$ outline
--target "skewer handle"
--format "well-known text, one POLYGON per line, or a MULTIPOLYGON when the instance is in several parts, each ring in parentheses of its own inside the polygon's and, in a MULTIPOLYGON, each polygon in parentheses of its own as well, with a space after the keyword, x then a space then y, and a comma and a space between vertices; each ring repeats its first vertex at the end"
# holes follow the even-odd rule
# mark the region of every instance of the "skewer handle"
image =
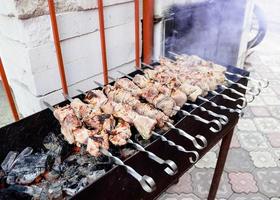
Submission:
POLYGON ((222 130, 222 126, 220 122, 217 120, 212 120, 210 121, 203 118, 197 115, 192 114, 184 110, 180 110, 183 114, 183 115, 187 116, 191 116, 192 117, 196 120, 208 125, 209 124, 213 123, 214 125, 215 123, 216 128, 213 126, 210 127, 210 131, 214 133, 216 133, 222 130))
POLYGON ((255 97, 254 95, 250 95, 249 99, 246 97, 247 96, 238 91, 232 88, 230 88, 224 85, 220 85, 221 88, 224 89, 228 90, 233 93, 239 95, 239 96, 244 98, 244 102, 245 100, 247 105, 247 103, 252 103, 250 102, 254 101, 255 97))
POLYGON ((155 132, 152 132, 153 135, 160 138, 163 142, 165 142, 169 145, 176 148, 177 150, 185 153, 189 153, 194 154, 194 158, 192 157, 189 158, 190 163, 196 163, 198 161, 199 157, 199 155, 197 151, 189 151, 185 149, 185 148, 180 145, 175 144, 173 141, 169 140, 165 137, 162 135, 155 132))
POLYGON ((177 128, 173 125, 171 123, 167 122, 167 125, 172 129, 177 130, 180 135, 190 140, 197 149, 204 149, 207 145, 207 141, 205 137, 201 135, 197 135, 194 137, 191 135, 187 133, 181 129, 177 128), (199 139, 201 141, 203 145, 200 145, 198 142, 199 139))
POLYGON ((113 156, 108 150, 101 148, 100 151, 103 154, 108 157, 112 159, 115 164, 121 166, 125 168, 126 172, 136 179, 139 182, 143 189, 144 190, 149 193, 153 192, 156 188, 156 185, 153 179, 150 177, 146 175, 144 175, 142 176, 131 167, 125 164, 124 163, 124 162, 117 157, 113 156))
POLYGON ((247 106, 247 102, 244 97, 239 97, 241 98, 235 99, 234 98, 227 96, 229 95, 222 94, 215 91, 209 91, 210 93, 217 96, 221 96, 222 98, 230 101, 235 102, 239 100, 240 100, 244 103, 242 105, 238 104, 237 107, 241 109, 245 108, 247 106))
POLYGON ((149 151, 148 151, 140 145, 139 144, 134 142, 130 139, 128 139, 128 143, 132 145, 139 151, 143 152, 147 154, 149 158, 162 165, 167 165, 167 166, 164 170, 167 174, 172 176, 176 174, 178 172, 178 168, 176 164, 173 161, 169 160, 164 160, 153 153, 149 151))
POLYGON ((195 104, 187 103, 186 101, 185 105, 190 106, 193 108, 197 108, 204 112, 206 112, 210 115, 214 117, 219 118, 219 120, 222 125, 226 125, 227 124, 229 120, 227 116, 219 114, 216 113, 210 110, 208 110, 202 106, 201 105, 199 106, 195 104))
POLYGON ((232 113, 237 113, 241 116, 243 116, 243 112, 239 109, 235 109, 229 108, 226 107, 221 105, 217 105, 217 104, 203 97, 199 96, 198 95, 198 99, 202 100, 202 101, 210 103, 213 107, 216 107, 222 110, 227 110, 232 113))
POLYGON ((262 79, 258 80, 250 77, 244 76, 236 73, 228 72, 227 70, 226 74, 234 76, 241 78, 244 78, 253 82, 257 83, 259 87, 263 88, 267 88, 269 85, 269 81, 265 79, 262 79))

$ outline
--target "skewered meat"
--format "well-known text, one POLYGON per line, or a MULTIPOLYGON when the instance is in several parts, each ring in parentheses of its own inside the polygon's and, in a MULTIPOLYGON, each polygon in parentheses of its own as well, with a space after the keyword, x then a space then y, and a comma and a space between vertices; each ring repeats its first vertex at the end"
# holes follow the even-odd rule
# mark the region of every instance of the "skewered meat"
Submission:
POLYGON ((125 90, 122 88, 120 88, 116 89, 106 90, 106 94, 108 97, 108 99, 118 103, 130 104, 129 105, 133 106, 140 102, 137 97, 136 99, 135 97, 137 96, 134 96, 129 92, 125 90))
POLYGON ((73 131, 80 129, 80 128, 82 125, 82 124, 78 118, 76 116, 74 110, 69 106, 71 105, 67 105, 67 106, 55 108, 54 113, 54 115, 61 125, 61 131, 65 138, 68 142, 69 144, 73 144, 75 141, 74 134, 73 136, 73 131))
POLYGON ((80 146, 80 144, 87 144, 89 136, 95 134, 90 130, 89 130, 84 127, 74 130, 73 131, 74 138, 77 146, 80 146))
POLYGON ((150 138, 151 134, 151 132, 154 128, 156 124, 156 120, 149 118, 150 117, 140 115, 132 109, 132 107, 126 104, 124 104, 112 102, 110 105, 113 106, 113 113, 112 113, 115 117, 120 118, 129 123, 134 125, 137 130, 141 136, 145 139, 146 139, 150 138))
MULTIPOLYGON (((170 96, 160 93, 158 89, 151 83, 151 84, 145 86, 142 90, 137 86, 131 80, 127 79, 125 79, 127 83, 126 85, 122 85, 123 87, 127 87, 127 85, 132 85, 132 83, 142 92, 138 94, 140 95, 144 98, 150 103, 152 104, 157 108, 163 111, 166 115, 171 116, 172 116, 177 113, 173 109, 176 105, 175 101, 174 101, 170 96)), ((130 89, 128 88, 123 88, 123 89, 128 91, 130 89)))
POLYGON ((175 102, 177 106, 182 107, 187 101, 187 95, 185 93, 178 89, 173 89, 171 93, 171 98, 174 99, 175 102))
POLYGON ((96 108, 100 108, 107 100, 107 98, 103 92, 104 91, 98 90, 92 90, 88 92, 87 93, 85 98, 85 102, 89 103, 95 107, 96 108))
POLYGON ((141 94, 141 89, 133 83, 133 82, 126 78, 121 78, 116 81, 114 85, 118 88, 124 88, 128 91, 134 96, 140 96, 141 94))
POLYGON ((77 98, 75 98, 70 104, 71 107, 74 111, 77 117, 81 119, 86 117, 90 115, 95 115, 100 113, 100 109, 90 104, 86 104, 79 99, 77 98))
POLYGON ((155 109, 152 105, 143 103, 138 103, 134 108, 137 113, 141 115, 147 116, 153 119, 157 120, 158 126, 162 128, 165 124, 167 122, 171 120, 164 114, 164 113, 159 110, 155 109))
POLYGON ((107 150, 109 149, 109 139, 108 134, 104 131, 103 131, 100 133, 95 135, 88 138, 87 147, 87 151, 92 155, 96 157, 100 155, 100 148, 103 148, 107 150))
POLYGON ((117 125, 109 134, 109 139, 111 143, 117 146, 121 146, 126 144, 128 139, 132 136, 131 135, 130 127, 129 123, 128 123, 121 119, 119 119, 117 125))

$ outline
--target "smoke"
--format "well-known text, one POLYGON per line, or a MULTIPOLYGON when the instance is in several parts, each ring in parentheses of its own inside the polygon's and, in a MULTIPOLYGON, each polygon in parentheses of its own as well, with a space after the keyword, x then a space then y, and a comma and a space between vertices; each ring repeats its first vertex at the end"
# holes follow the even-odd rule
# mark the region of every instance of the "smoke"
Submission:
POLYGON ((165 34, 166 38, 165 43, 165 55, 168 56, 168 51, 173 51, 179 53, 194 54, 206 59, 225 65, 236 65, 237 61, 241 36, 243 27, 246 4, 246 0, 226 0, 228 1, 220 0, 209 1, 192 5, 184 5, 180 4, 172 6, 169 10, 168 16, 172 16, 174 20, 167 20, 165 28, 165 34))

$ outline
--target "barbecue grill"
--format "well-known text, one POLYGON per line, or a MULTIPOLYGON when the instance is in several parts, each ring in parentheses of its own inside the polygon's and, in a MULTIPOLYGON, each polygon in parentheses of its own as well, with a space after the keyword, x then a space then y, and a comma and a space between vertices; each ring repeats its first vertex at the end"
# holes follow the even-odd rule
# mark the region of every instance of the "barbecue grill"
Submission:
MULTIPOLYGON (((155 183, 154 191, 146 192, 135 179, 126 172, 126 169, 121 166, 113 166, 101 177, 93 183, 76 194, 72 199, 86 199, 90 196, 100 199, 154 199, 158 196, 171 185, 177 182, 179 177, 186 171, 194 165, 189 160, 194 154, 188 154, 169 144, 157 137, 154 137, 144 144, 145 150, 151 152, 165 160, 172 160, 177 166, 178 172, 171 176, 163 171, 165 167, 156 162, 144 153, 140 151, 130 156, 123 160, 124 164, 131 167, 140 174, 144 174, 152 178, 155 183)), ((210 121, 216 118, 201 110, 202 106, 206 109, 228 118, 228 123, 223 125, 222 130, 217 133, 213 133, 206 124, 205 126, 199 121, 194 118, 186 116, 179 112, 173 118, 177 128, 179 128, 195 137, 198 133, 206 138, 208 145, 202 149, 197 149, 191 141, 177 133, 175 129, 171 129, 163 134, 164 138, 171 141, 187 150, 193 151, 198 153, 200 158, 222 138, 231 133, 239 118, 238 112, 231 113, 228 109, 222 109, 212 106, 212 102, 216 104, 225 106, 225 108, 237 109, 237 102, 227 100, 220 95, 213 96, 211 94, 205 97, 210 102, 202 102, 198 99, 193 106, 185 106, 181 109, 188 111, 191 115, 197 115, 210 121)), ((39 151, 42 147, 44 137, 50 132, 60 134, 60 125, 48 108, 40 112, 14 123, 0 129, 1 139, 1 152, 0 157, 2 161, 9 151, 21 151, 28 146, 32 147, 35 151, 39 151)), ((244 70, 229 66, 227 71, 244 76, 249 76, 248 72, 244 70)), ((230 80, 245 86, 247 85, 247 79, 234 76, 227 75, 230 80)), ((232 93, 227 89, 223 90, 221 89, 216 92, 224 94, 236 99, 240 97, 236 94, 232 93)), ((234 84, 229 87, 245 95, 245 90, 234 84)), ((129 74, 129 76, 133 76, 141 72, 139 70, 129 74)), ((58 104, 60 106, 66 105, 70 101, 65 101, 58 104)), ((76 97, 81 99, 85 96, 82 94, 76 97)))
MULTIPOLYGON (((168 130, 157 129, 152 131, 152 137, 147 140, 141 139, 136 129, 132 127, 132 136, 124 147, 112 146, 108 150, 102 147, 98 149, 102 155, 91 161, 83 146, 70 145, 60 140, 61 132, 61 126, 53 114, 54 107, 58 106, 62 107, 67 105, 75 98, 83 100, 86 92, 80 90, 81 94, 75 97, 69 97, 60 48, 53 1, 49 0, 50 12, 57 55, 61 76, 63 92, 66 100, 54 106, 44 103, 48 108, 21 120, 0 129, 0 158, 2 170, 0 173, 1 185, 4 189, 8 185, 5 181, 5 173, 18 163, 10 162, 21 157, 28 156, 32 153, 32 149, 37 153, 35 158, 27 163, 21 163, 24 169, 33 169, 41 158, 45 156, 44 166, 40 166, 45 172, 37 177, 49 176, 50 172, 48 158, 42 150, 57 145, 58 140, 61 150, 59 155, 76 169, 87 169, 87 165, 93 164, 94 180, 83 185, 79 185, 81 181, 90 179, 89 174, 81 171, 76 175, 76 170, 64 177, 67 190, 63 190, 71 199, 87 199, 91 196, 96 199, 155 199, 170 186, 178 181, 178 179, 223 138, 221 149, 210 192, 209 199, 214 199, 235 125, 242 114, 242 109, 259 94, 262 88, 267 86, 268 82, 249 78, 249 72, 232 66, 227 67, 226 78, 230 86, 222 85, 215 91, 210 91, 207 96, 199 96, 195 102, 186 102, 172 118, 172 122, 167 122, 168 130), (258 83, 256 90, 247 86, 248 80, 258 83), (16 153, 11 151, 22 152, 16 157, 16 153), (77 180, 71 181, 75 176, 77 180), (69 186, 69 182, 74 184, 69 186)), ((108 81, 105 45, 105 39, 102 1, 98 0, 99 8, 101 42, 105 85, 108 81)), ((139 68, 139 22, 139 13, 136 11, 136 63, 139 68)), ((138 74, 143 74, 143 68, 151 68, 159 63, 143 64, 141 68, 129 74, 120 73, 125 77, 131 78, 138 74)), ((49 193, 61 197, 62 191, 58 181, 48 180, 55 187, 43 197, 48 197, 49 193)), ((30 196, 21 195, 25 187, 13 186, 12 191, 18 193, 16 198, 29 200, 30 196)), ((28 181, 21 177, 13 179, 13 176, 8 182, 28 181)), ((41 179, 34 178, 29 182, 33 185, 40 183, 41 179)), ((11 196, 11 191, 3 189, 0 194, 11 196)), ((144 61, 147 53, 151 50, 144 46, 144 61)), ((96 82, 100 90, 104 85, 96 82)), ((65 167, 64 161, 57 166, 65 167)), ((171 55, 176 56, 174 52, 167 52, 171 55)), ((135 10, 139 9, 137 0, 135 10)), ((110 78, 113 82, 109 84, 114 84, 115 78, 110 78)), ((52 166, 57 161, 52 159, 52 166)), ((1 63, 1 74, 3 74, 2 65, 1 63)), ((68 171, 67 167, 62 169, 68 171)), ((43 192, 40 190, 40 197, 43 192)))

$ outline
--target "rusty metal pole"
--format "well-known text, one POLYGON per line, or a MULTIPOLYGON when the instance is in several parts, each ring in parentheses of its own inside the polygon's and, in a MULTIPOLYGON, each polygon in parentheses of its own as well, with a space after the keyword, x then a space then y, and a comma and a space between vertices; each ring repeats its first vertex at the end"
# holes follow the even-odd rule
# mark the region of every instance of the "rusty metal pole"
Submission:
POLYGON ((146 63, 150 63, 151 61, 153 46, 153 26, 154 4, 154 0, 144 0, 143 3, 143 61, 146 63))
POLYGON ((98 5, 99 23, 100 34, 101 46, 102 59, 103 69, 103 74, 104 84, 108 84, 108 70, 107 61, 106 44, 105 32, 104 17, 103 0, 98 0, 98 5))
POLYGON ((52 0, 48 0, 49 11, 50 15, 52 30, 54 41, 56 52, 57 60, 59 68, 61 83, 63 91, 63 92, 66 96, 68 93, 67 81, 66 80, 65 72, 63 60, 61 49, 59 36, 58 29, 57 25, 55 8, 54 1, 52 0))
POLYGON ((138 43, 140 43, 139 39, 140 41, 139 32, 139 0, 135 0, 134 2, 134 6, 135 22, 135 59, 136 67, 139 68, 140 66, 140 44, 138 43))
POLYGON ((2 81, 5 92, 9 102, 9 104, 14 118, 17 122, 19 119, 19 117, 14 100, 10 89, 6 75, 3 64, 0 56, 0 74, 2 81))

